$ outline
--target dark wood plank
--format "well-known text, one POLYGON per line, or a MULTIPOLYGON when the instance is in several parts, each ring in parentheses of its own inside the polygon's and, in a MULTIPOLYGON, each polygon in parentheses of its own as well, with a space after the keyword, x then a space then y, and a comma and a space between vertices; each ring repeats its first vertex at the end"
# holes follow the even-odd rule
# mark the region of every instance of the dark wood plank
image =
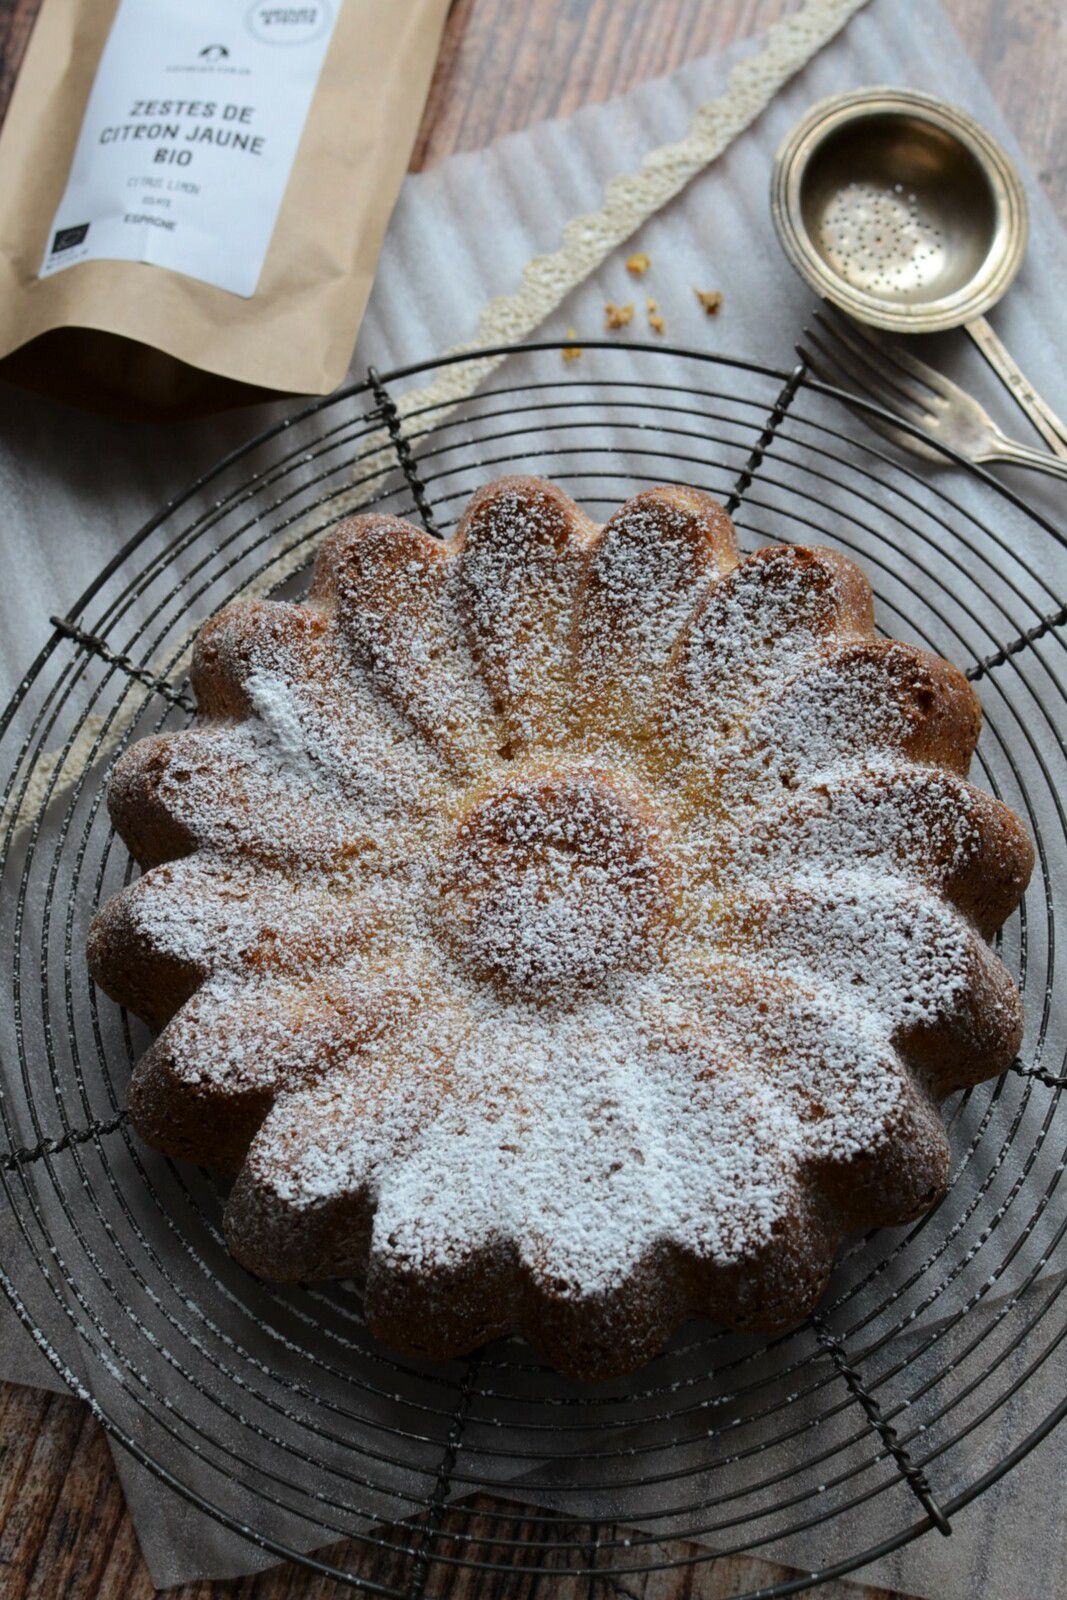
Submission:
POLYGON ((482 147, 495 137, 548 118, 565 117, 584 104, 602 101, 652 77, 664 75, 689 60, 762 29, 781 14, 795 8, 795 0, 723 0, 712 6, 704 0, 642 0, 541 3, 516 6, 513 0, 455 0, 411 165, 417 170, 458 151, 482 147))
MULTIPOLYGON (((565 116, 583 104, 604 100, 642 81, 669 72, 687 60, 764 29, 777 16, 796 7, 791 0, 611 0, 541 0, 517 6, 510 0, 455 0, 412 163, 417 170, 460 150, 479 148, 497 136, 546 118, 565 116)), ((942 0, 968 52, 977 63, 1013 129, 1029 163, 1063 219, 1067 222, 1067 8, 1058 0, 942 0)))
MULTIPOLYGON (((795 0, 514 0, 455 0, 413 159, 416 170, 543 118, 565 116, 581 104, 601 100, 764 27, 795 0)), ((153 1591, 102 1433, 79 1404, 71 1400, 0 1384, 0 1590, 5 1600, 148 1600, 153 1591)), ((978 63, 1019 138, 1025 154, 1062 216, 1067 217, 1067 14, 1058 0, 945 0, 966 48, 978 63)), ((626 1579, 625 1588, 558 1578, 551 1585, 552 1600, 589 1600, 625 1593, 629 1600, 719 1600, 784 1579, 787 1571, 758 1560, 738 1559, 626 1579)), ((176 1600, 335 1600, 350 1591, 293 1566, 233 1582, 191 1585, 172 1592, 176 1600)), ((0 0, 0 117, 5 110, 40 0, 0 0)), ((457 1579, 436 1570, 433 1585, 459 1600, 477 1600, 499 1590, 468 1573, 457 1579)), ((379 1582, 390 1575, 390 1558, 354 1545, 334 1555, 379 1582)), ((827 1600, 903 1600, 875 1589, 832 1585, 818 1592, 827 1600)), ((518 1599, 534 1590, 520 1584, 509 1591, 518 1599)), ((478 1503, 500 1514, 502 1502, 478 1503)))

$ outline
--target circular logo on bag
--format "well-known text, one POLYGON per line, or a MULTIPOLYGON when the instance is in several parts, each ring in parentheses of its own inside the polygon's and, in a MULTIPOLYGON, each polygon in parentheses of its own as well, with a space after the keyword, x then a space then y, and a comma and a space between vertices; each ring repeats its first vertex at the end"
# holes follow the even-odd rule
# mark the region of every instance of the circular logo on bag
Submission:
POLYGON ((246 26, 253 37, 263 42, 280 45, 301 45, 320 38, 329 28, 332 18, 330 8, 325 0, 256 0, 246 15, 246 26))

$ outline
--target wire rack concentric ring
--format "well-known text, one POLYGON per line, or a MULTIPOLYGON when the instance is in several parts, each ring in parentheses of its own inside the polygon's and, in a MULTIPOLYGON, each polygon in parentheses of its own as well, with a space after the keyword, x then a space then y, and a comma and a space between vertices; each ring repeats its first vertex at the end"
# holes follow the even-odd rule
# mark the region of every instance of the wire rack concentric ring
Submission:
POLYGON ((765 1596, 795 1593, 940 1529, 1045 1437, 1064 1413, 1065 1306, 1067 1121, 1055 888, 1067 863, 1063 575, 1064 535, 1038 504, 957 459, 920 474, 866 431, 845 398, 807 372, 669 348, 595 342, 566 367, 557 344, 526 345, 470 400, 416 404, 411 386, 443 365, 431 363, 358 382, 265 432, 216 466, 130 540, 55 629, 0 722, 3 807, 0 931, 9 954, 2 1011, 1 1177, 8 1205, 0 1286, 50 1362, 123 1448, 217 1527, 359 1589, 390 1596, 446 1596, 462 1568, 518 1584, 626 1575, 787 1549, 804 1573, 759 1590, 765 1596), (447 534, 477 484, 510 469, 557 479, 596 519, 649 482, 693 483, 728 503, 745 549, 772 541, 835 543, 869 571, 883 629, 950 656, 980 685, 986 718, 975 777, 1023 816, 1038 846, 1034 881, 1000 948, 1022 987, 1028 1024, 1023 1054, 1008 1074, 949 1103, 954 1169, 946 1200, 920 1223, 850 1241, 820 1310, 800 1328, 770 1342, 694 1323, 632 1380, 587 1388, 547 1372, 520 1340, 504 1341, 463 1362, 418 1366, 374 1344, 353 1285, 269 1287, 232 1263, 221 1238, 222 1186, 208 1173, 170 1163, 139 1144, 125 1121, 126 1084, 147 1032, 93 990, 83 962, 84 933, 95 906, 133 875, 101 802, 109 764, 136 737, 189 723, 193 703, 183 675, 191 633, 234 593, 298 594, 321 534, 355 509, 386 509, 447 534))

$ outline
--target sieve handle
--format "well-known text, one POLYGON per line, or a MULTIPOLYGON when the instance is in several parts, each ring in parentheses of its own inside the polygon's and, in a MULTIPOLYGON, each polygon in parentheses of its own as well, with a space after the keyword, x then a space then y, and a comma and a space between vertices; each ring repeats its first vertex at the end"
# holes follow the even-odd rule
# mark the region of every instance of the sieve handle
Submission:
POLYGON ((985 359, 1052 450, 1058 457, 1067 458, 1067 428, 1031 385, 985 317, 977 317, 965 323, 964 327, 985 359))

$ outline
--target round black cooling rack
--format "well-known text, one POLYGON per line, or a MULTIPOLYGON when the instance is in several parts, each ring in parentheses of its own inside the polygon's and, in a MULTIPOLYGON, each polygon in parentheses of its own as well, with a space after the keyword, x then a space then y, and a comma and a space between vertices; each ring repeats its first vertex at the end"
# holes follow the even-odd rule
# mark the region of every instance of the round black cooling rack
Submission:
POLYGON ((1053 1000, 1064 963, 1053 887, 1066 882, 1063 532, 1017 492, 956 458, 920 473, 883 447, 855 413, 878 414, 810 376, 693 352, 596 341, 566 365, 556 343, 485 352, 366 379, 310 406, 226 458, 131 539, 56 628, 0 722, 3 803, 0 932, 5 950, 0 1169, 7 1205, 0 1285, 47 1358, 124 1449, 208 1518, 256 1545, 380 1596, 447 1596, 464 1568, 483 1572, 495 1595, 575 1575, 606 1579, 748 1553, 786 1561, 804 1574, 758 1592, 779 1597, 853 1570, 919 1536, 948 1534, 967 1506, 1041 1441, 1067 1409, 1065 1023, 1053 1000), (986 718, 974 776, 1023 816, 1038 846, 1034 880, 1000 947, 1023 990, 1028 1025, 1022 1055, 1005 1075, 949 1103, 954 1170, 946 1200, 920 1223, 850 1241, 819 1311, 799 1329, 769 1342, 695 1323, 631 1380, 587 1388, 544 1369, 521 1340, 503 1341, 464 1361, 421 1365, 396 1357, 369 1337, 353 1285, 277 1287, 256 1281, 228 1258, 219 1230, 223 1192, 210 1174, 168 1162, 136 1141, 124 1116, 128 1073, 149 1035, 94 990, 84 968, 84 934, 95 907, 132 875, 101 800, 108 767, 134 738, 190 722, 187 646, 197 627, 235 593, 299 594, 320 535, 351 511, 382 507, 446 534, 481 481, 517 469, 555 478, 597 519, 649 483, 693 483, 728 503, 744 549, 772 541, 833 543, 863 563, 875 587, 880 627, 950 657, 979 684, 986 718), (470 369, 485 380, 462 402, 435 382, 470 369))

